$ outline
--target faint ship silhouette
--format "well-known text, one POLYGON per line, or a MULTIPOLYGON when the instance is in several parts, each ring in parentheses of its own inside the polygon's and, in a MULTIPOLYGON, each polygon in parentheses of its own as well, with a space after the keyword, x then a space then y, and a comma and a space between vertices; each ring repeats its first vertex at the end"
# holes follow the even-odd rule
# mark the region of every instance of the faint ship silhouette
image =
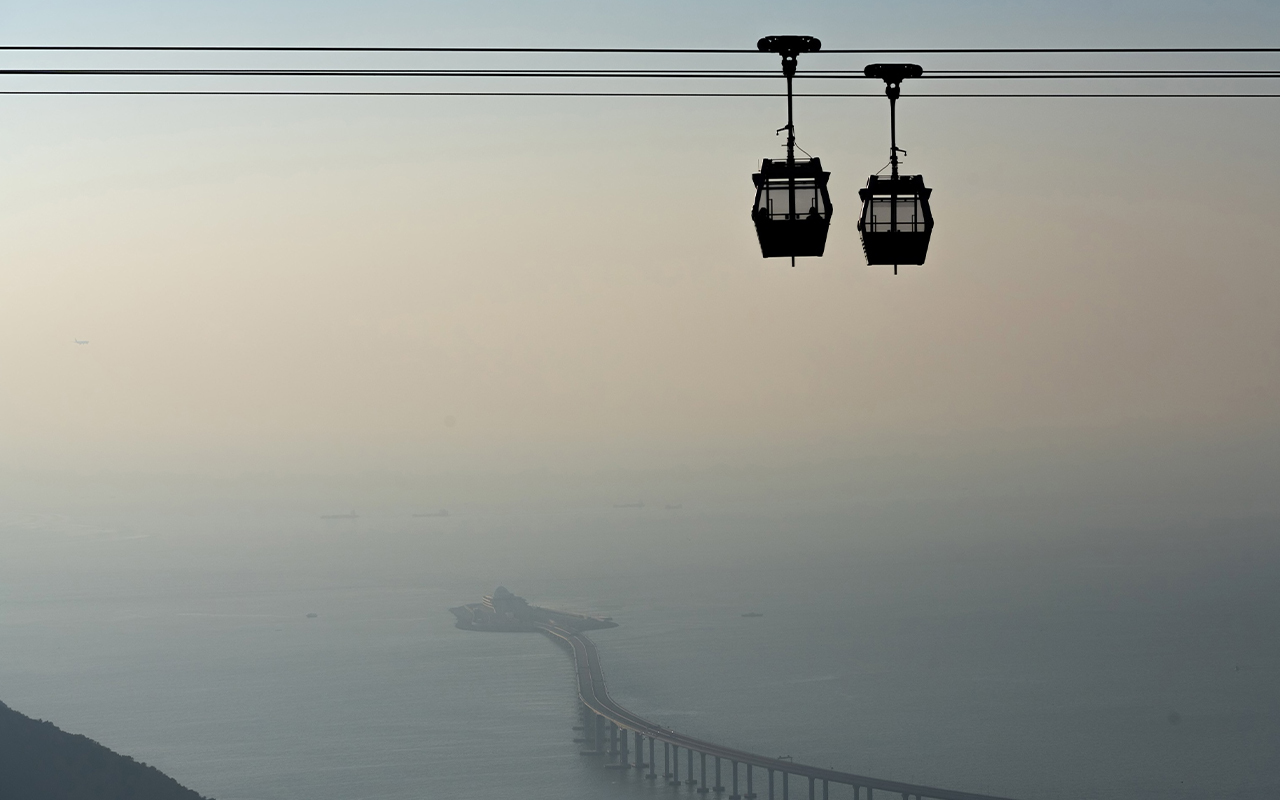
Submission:
POLYGON ((321 515, 321 519, 357 519, 358 517, 357 513, 352 509, 349 513, 343 514, 337 514, 321 515))

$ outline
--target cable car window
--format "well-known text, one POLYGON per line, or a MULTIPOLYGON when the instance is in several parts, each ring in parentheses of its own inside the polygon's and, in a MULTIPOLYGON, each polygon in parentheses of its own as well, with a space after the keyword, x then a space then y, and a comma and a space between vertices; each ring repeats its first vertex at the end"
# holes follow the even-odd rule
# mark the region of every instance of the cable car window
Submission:
MULTIPOLYGON (((761 192, 758 209, 768 214, 770 219, 788 219, 791 211, 790 202, 791 193, 785 184, 769 186, 761 192)), ((822 194, 815 185, 797 185, 794 191, 797 211, 799 218, 805 218, 812 214, 825 217, 826 205, 823 201, 822 194)))
POLYGON ((895 199, 888 197, 871 198, 866 202, 864 212, 864 230, 872 233, 894 231, 903 232, 922 232, 926 228, 919 198, 915 196, 899 197, 895 199), (896 202, 896 227, 894 223, 894 206, 896 202))

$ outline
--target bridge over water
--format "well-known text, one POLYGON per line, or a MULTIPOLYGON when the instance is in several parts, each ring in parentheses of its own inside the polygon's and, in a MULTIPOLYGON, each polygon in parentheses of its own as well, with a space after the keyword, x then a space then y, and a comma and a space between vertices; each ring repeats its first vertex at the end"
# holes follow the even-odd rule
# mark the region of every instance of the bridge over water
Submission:
POLYGON ((673 784, 681 784, 681 755, 685 759, 684 784, 696 788, 699 794, 730 792, 728 800, 754 800, 759 797, 756 778, 761 779, 767 800, 789 800, 794 781, 803 792, 806 783, 808 800, 829 800, 831 785, 851 787, 854 800, 875 800, 878 792, 908 800, 1008 800, 998 797, 888 780, 799 764, 786 760, 766 757, 690 737, 644 719, 615 703, 609 696, 596 647, 583 633, 554 623, 537 622, 534 627, 566 646, 573 652, 584 721, 582 741, 592 747, 583 754, 615 756, 618 768, 648 769, 646 779, 657 780, 658 746, 661 742, 662 778, 673 784), (729 787, 725 787, 723 767, 727 767, 729 787), (708 760, 711 764, 711 782, 708 777, 708 760))

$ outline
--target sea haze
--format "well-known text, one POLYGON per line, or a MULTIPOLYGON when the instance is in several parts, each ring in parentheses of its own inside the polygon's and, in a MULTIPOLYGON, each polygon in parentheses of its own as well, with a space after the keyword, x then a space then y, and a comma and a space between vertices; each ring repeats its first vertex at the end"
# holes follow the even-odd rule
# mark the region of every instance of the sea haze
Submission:
POLYGON ((1173 799, 1280 796, 1280 593, 1274 580, 1280 561, 1274 523, 1249 520, 1161 530, 997 531, 973 513, 910 531, 892 530, 847 509, 745 509, 681 499, 675 506, 454 507, 448 517, 416 519, 399 509, 361 509, 357 519, 320 520, 318 512, 257 506, 253 510, 6 512, 0 523, 0 697, 15 709, 134 756, 217 800, 333 800, 448 797, 635 798, 691 793, 601 768, 572 742, 577 722, 571 661, 541 635, 468 633, 454 629, 448 606, 477 600, 500 583, 540 605, 611 615, 621 627, 594 633, 614 697, 630 709, 674 728, 765 754, 882 777, 1025 798, 1173 799))

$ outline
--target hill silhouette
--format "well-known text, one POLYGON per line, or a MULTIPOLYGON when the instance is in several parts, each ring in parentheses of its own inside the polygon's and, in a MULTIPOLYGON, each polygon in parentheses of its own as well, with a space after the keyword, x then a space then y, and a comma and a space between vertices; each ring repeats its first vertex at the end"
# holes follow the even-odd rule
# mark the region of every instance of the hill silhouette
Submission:
POLYGON ((153 767, 116 753, 84 736, 65 732, 48 722, 29 718, 0 702, 0 798, 19 800, 208 800, 153 767))

